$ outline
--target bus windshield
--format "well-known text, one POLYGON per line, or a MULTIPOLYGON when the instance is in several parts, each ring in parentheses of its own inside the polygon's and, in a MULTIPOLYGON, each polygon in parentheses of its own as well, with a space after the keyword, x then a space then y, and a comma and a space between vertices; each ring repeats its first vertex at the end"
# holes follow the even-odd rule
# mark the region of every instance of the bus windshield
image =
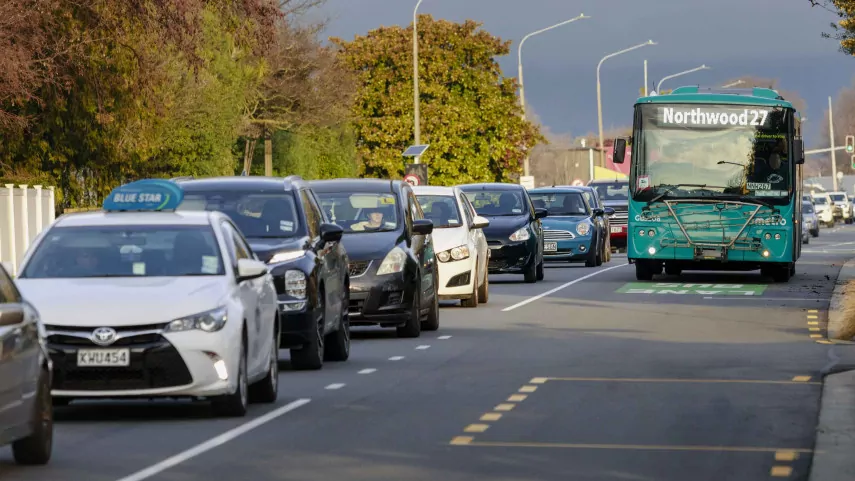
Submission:
POLYGON ((647 104, 639 106, 640 120, 634 136, 633 197, 638 200, 647 201, 660 198, 669 198, 717 196, 762 197, 766 202, 785 203, 793 189, 789 148, 789 110, 780 107, 668 104, 647 104))

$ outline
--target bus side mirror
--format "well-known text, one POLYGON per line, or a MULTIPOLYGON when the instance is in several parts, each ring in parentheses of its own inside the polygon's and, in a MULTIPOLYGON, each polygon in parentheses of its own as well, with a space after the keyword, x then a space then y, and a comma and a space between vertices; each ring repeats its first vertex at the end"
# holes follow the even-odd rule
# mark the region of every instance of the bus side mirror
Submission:
POLYGON ((624 163, 625 157, 626 143, 626 139, 619 138, 614 141, 613 159, 613 163, 618 164, 624 163))
POLYGON ((794 158, 796 164, 804 164, 805 158, 804 145, 802 139, 795 139, 793 143, 794 149, 794 158))

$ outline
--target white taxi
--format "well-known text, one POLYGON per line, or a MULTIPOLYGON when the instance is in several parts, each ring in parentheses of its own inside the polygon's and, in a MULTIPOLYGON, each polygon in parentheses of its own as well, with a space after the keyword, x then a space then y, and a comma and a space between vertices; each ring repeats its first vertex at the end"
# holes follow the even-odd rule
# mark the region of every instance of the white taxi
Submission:
POLYGON ((116 187, 106 199, 103 211, 62 216, 40 235, 22 261, 17 284, 24 295, 39 310, 47 331, 47 344, 54 368, 52 395, 55 404, 63 405, 76 398, 150 398, 165 397, 210 399, 217 415, 245 416, 249 401, 273 403, 278 395, 278 313, 275 289, 265 264, 256 259, 239 230, 226 215, 218 212, 174 212, 184 197, 179 185, 171 181, 148 179, 116 187))
POLYGON ((478 216, 465 194, 457 187, 423 186, 414 186, 413 190, 426 218, 433 222, 434 229, 432 233, 433 243, 439 271, 438 293, 441 300, 460 299, 463 307, 477 307, 478 303, 487 303, 489 292, 488 265, 490 253, 486 238, 482 230, 490 224, 486 218, 478 216))

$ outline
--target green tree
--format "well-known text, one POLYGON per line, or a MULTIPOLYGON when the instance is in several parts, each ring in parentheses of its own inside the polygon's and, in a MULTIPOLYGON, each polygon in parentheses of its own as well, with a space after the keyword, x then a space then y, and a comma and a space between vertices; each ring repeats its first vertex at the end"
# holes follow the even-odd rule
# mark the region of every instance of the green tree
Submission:
MULTIPOLYGON (((508 54, 510 44, 480 29, 481 24, 471 21, 456 23, 419 15, 419 70, 422 143, 430 143, 430 148, 421 160, 428 165, 431 182, 437 185, 487 181, 510 181, 520 173, 526 150, 545 140, 536 126, 522 119, 516 96, 517 84, 515 78, 504 78, 495 57, 508 54)), ((339 47, 343 60, 358 75, 359 87, 354 104, 358 151, 362 161, 360 173, 366 176, 400 178, 403 174, 404 158, 400 155, 413 141, 412 25, 405 29, 397 26, 379 28, 349 42, 336 38, 330 40, 339 47)))

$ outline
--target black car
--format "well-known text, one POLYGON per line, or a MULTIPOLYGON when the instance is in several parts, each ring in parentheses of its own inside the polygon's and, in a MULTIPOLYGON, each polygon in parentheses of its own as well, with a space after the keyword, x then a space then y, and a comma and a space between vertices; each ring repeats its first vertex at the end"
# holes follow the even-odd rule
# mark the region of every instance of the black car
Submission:
POLYGON ((297 176, 282 178, 242 176, 186 180, 178 180, 185 193, 179 210, 208 210, 225 212, 237 225, 249 242, 255 256, 269 265, 277 292, 281 316, 280 347, 290 349, 292 367, 299 370, 320 369, 325 361, 344 361, 349 358, 350 348, 348 256, 340 241, 343 230, 326 218, 315 195, 307 183, 297 176))
POLYGON ((53 372, 46 346, 44 326, 40 324, 39 314, 35 308, 24 300, 4 267, 0 266, 0 407, 0 445, 11 444, 14 459, 18 464, 41 465, 49 462, 52 451, 53 427, 53 409, 51 392, 53 372))
POLYGON ((615 212, 609 216, 610 230, 610 245, 619 248, 626 248, 627 244, 627 240, 629 193, 629 184, 627 180, 615 179, 616 180, 600 179, 590 181, 587 187, 592 188, 597 194, 597 196, 602 204, 602 208, 611 207, 615 212))
POLYGON ((438 269, 431 236, 434 223, 426 219, 410 185, 404 181, 365 179, 337 179, 310 182, 311 188, 317 193, 326 215, 344 229, 343 241, 350 259, 350 320, 355 325, 379 325, 383 327, 396 327, 398 337, 419 337, 422 330, 435 330, 439 328, 439 308, 437 291, 438 269))
POLYGON ((519 273, 523 274, 526 282, 531 283, 544 279, 544 243, 541 219, 547 216, 547 210, 543 208, 535 208, 525 188, 517 184, 493 183, 460 185, 460 187, 473 205, 478 215, 487 218, 491 224, 483 229, 491 252, 488 272, 492 274, 519 273))

